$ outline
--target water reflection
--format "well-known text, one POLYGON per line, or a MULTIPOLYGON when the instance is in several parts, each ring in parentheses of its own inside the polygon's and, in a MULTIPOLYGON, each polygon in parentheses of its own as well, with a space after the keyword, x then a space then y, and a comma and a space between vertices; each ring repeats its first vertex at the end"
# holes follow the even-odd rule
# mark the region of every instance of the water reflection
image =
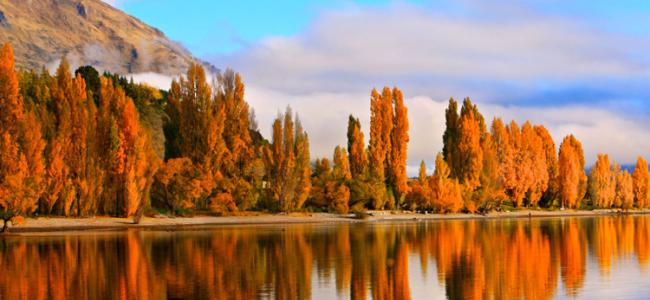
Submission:
MULTIPOLYGON (((131 231, 0 238, 0 299, 169 299, 243 299, 266 298, 291 299, 323 298, 382 299, 410 299, 413 293, 437 285, 443 296, 455 299, 540 299, 588 295, 585 285, 590 275, 599 283, 624 286, 610 274, 619 267, 625 272, 646 272, 650 258, 650 217, 599 217, 554 219, 428 222, 339 225, 306 225, 225 227, 186 231, 131 231)), ((639 296, 648 291, 647 286, 626 286, 639 296)))

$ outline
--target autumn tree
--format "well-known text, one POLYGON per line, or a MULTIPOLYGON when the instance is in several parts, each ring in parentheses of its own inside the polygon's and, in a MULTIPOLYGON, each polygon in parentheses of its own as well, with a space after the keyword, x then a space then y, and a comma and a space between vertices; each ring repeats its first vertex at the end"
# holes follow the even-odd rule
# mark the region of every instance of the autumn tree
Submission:
POLYGON ((351 115, 350 115, 348 120, 347 139, 348 143, 347 147, 347 151, 349 155, 350 167, 351 173, 353 178, 358 179, 366 177, 367 174, 368 162, 365 146, 364 137, 359 119, 351 115))
POLYGON ((450 178, 450 170, 440 152, 437 156, 436 160, 434 173, 430 180, 431 198, 432 206, 441 212, 450 212, 454 213, 459 211, 463 207, 462 188, 456 179, 450 178))
POLYGON ((476 203, 477 209, 484 210, 489 210, 498 206, 505 197, 503 186, 503 181, 501 175, 501 163, 500 165, 497 149, 497 144, 494 140, 492 134, 488 133, 487 132, 481 144, 483 155, 482 171, 480 178, 480 189, 474 194, 474 200, 476 203))
POLYGON ((648 206, 649 202, 650 195, 649 191, 650 181, 650 174, 648 170, 648 166, 647 162, 644 158, 639 156, 634 170, 632 175, 633 181, 635 200, 636 207, 640 208, 644 208, 648 206))
MULTIPOLYGON (((371 99, 370 108, 371 112, 370 123, 370 136, 368 148, 370 178, 373 180, 373 185, 376 189, 372 206, 376 209, 382 209, 387 200, 385 182, 385 165, 387 154, 390 153, 390 134, 383 134, 392 126, 386 118, 387 114, 384 112, 386 108, 384 99, 391 95, 380 95, 375 88, 371 93, 371 99)), ((390 89, 384 89, 384 93, 390 93, 390 89)))
POLYGON ((329 207, 331 200, 331 192, 333 189, 334 183, 331 164, 328 158, 319 158, 315 160, 313 171, 311 194, 308 201, 308 204, 316 208, 322 208, 329 207))
POLYGON ((223 122, 223 119, 219 120, 213 117, 213 107, 212 90, 206 79, 206 76, 202 66, 198 64, 191 64, 187 72, 186 76, 181 76, 178 83, 172 83, 172 92, 169 97, 179 97, 179 99, 173 99, 171 103, 178 103, 179 119, 179 149, 182 155, 190 158, 195 163, 201 162, 208 151, 206 143, 208 124, 213 121, 219 122, 223 122))
POLYGON ((525 169, 526 152, 522 150, 523 146, 522 133, 520 128, 514 120, 512 120, 506 127, 508 134, 508 140, 509 144, 508 149, 508 157, 505 168, 507 172, 505 174, 506 187, 512 200, 516 206, 521 206, 529 189, 531 180, 532 178, 530 170, 525 169))
POLYGON ((584 156, 581 143, 572 135, 566 136, 560 146, 559 155, 559 182, 561 194, 562 207, 577 208, 584 195, 586 180, 586 176, 584 173, 584 156))
POLYGON ((458 103, 452 98, 450 98, 448 106, 445 112, 445 121, 446 127, 443 136, 443 156, 448 165, 452 167, 452 176, 457 179, 458 175, 453 166, 459 165, 458 158, 458 148, 460 132, 460 117, 458 113, 458 103))
MULTIPOLYGON (((167 112, 171 117, 166 126, 168 157, 182 156, 190 158, 201 171, 205 194, 203 203, 197 208, 208 208, 216 213, 251 208, 256 205, 264 174, 262 156, 262 150, 254 146, 250 131, 256 129, 250 124, 255 121, 250 114, 250 109, 244 98, 244 86, 240 75, 230 70, 218 75, 215 86, 208 85, 203 67, 194 63, 188 71, 186 76, 181 78, 179 82, 173 82, 169 95, 167 112)), ((308 141, 297 135, 296 140, 300 147, 308 147, 308 141)), ((302 165, 308 164, 302 156, 292 158, 302 165)), ((304 179, 310 175, 305 173, 299 177, 304 187, 304 179)), ((303 202, 305 197, 298 199, 303 202)), ((305 195, 304 191, 299 195, 305 195)))
POLYGON ((407 176, 406 172, 407 154, 407 145, 409 141, 409 125, 407 112, 409 112, 404 104, 402 92, 398 88, 394 88, 392 93, 393 97, 394 109, 393 126, 391 136, 391 157, 389 161, 390 165, 390 180, 397 200, 399 204, 408 192, 407 176))
POLYGON ((152 190, 152 202, 156 206, 178 214, 195 209, 201 202, 206 192, 202 183, 202 177, 200 172, 188 157, 171 159, 163 164, 155 175, 152 190))
POLYGON ((520 149, 522 160, 520 168, 521 176, 525 178, 522 183, 527 187, 526 195, 529 206, 536 207, 539 201, 548 188, 549 176, 547 165, 546 151, 542 140, 533 127, 528 121, 522 126, 521 137, 521 147, 520 149))
POLYGON ((23 100, 19 93, 19 85, 17 73, 15 73, 13 47, 9 44, 5 44, 0 51, 0 200, 1 218, 5 221, 3 231, 7 230, 7 221, 16 215, 30 214, 36 209, 38 200, 43 190, 42 183, 44 172, 43 154, 44 144, 41 134, 41 128, 32 113, 25 114, 23 100))
POLYGON ((461 114, 458 149, 458 161, 459 165, 453 167, 457 168, 457 173, 459 181, 466 186, 469 190, 473 190, 480 186, 480 178, 483 166, 483 153, 481 145, 481 133, 478 121, 475 119, 475 114, 468 109, 466 113, 461 114))
MULTIPOLYGON (((245 99, 245 86, 240 75, 229 68, 226 71, 217 75, 214 102, 218 111, 223 111, 222 117, 224 124, 222 136, 227 150, 224 154, 222 172, 226 184, 231 187, 225 191, 232 195, 239 208, 246 209, 253 207, 257 200, 256 188, 261 188, 253 184, 261 181, 254 167, 262 163, 262 159, 254 143, 251 135, 255 129, 252 123, 256 122, 251 114, 251 110, 245 99)), ((303 143, 296 135, 298 143, 303 143)))
POLYGON ((328 158, 318 159, 315 164, 312 192, 310 203, 317 207, 326 207, 330 210, 339 213, 347 213, 349 209, 350 192, 349 183, 352 178, 347 154, 345 149, 338 146, 335 149, 333 159, 333 168, 331 168, 328 158))
POLYGON ((613 171, 612 171, 615 178, 615 192, 614 205, 627 210, 633 207, 634 203, 634 190, 633 179, 627 170, 622 170, 618 165, 614 164, 613 171))
POLYGON ((616 175, 612 171, 611 165, 607 154, 599 154, 596 162, 590 171, 588 179, 588 191, 593 204, 594 205, 603 208, 607 208, 611 207, 616 195, 616 175))
POLYGON ((293 118, 291 109, 288 106, 286 112, 276 118, 272 126, 273 130, 272 142, 270 148, 265 156, 270 186, 270 196, 278 210, 287 211, 300 209, 309 195, 311 187, 311 183, 310 179, 311 171, 310 167, 309 142, 307 134, 302 127, 297 115, 293 118))
POLYGON ((425 209, 431 209, 431 201, 430 203, 431 191, 429 185, 429 179, 427 175, 427 171, 425 162, 421 161, 418 173, 418 177, 417 180, 410 180, 410 188, 406 198, 406 202, 408 206, 411 210, 415 210, 416 208, 425 209))
POLYGON ((547 129, 542 125, 537 125, 533 128, 541 140, 542 148, 546 163, 548 178, 548 186, 542 197, 546 205, 551 205, 553 200, 556 198, 559 190, 557 179, 558 173, 558 159, 554 141, 547 129))
POLYGON ((149 199, 149 192, 158 163, 149 141, 148 134, 141 126, 135 106, 131 98, 127 97, 122 89, 114 87, 110 79, 102 78, 100 98, 102 103, 111 103, 112 109, 115 114, 109 133, 110 146, 107 160, 110 185, 108 191, 107 203, 104 204, 106 210, 122 216, 133 216, 144 206, 149 199), (110 201, 113 196, 115 201, 110 201))
POLYGON ((491 136, 495 149, 498 165, 498 172, 504 193, 511 197, 517 196, 522 193, 515 190, 518 186, 517 177, 517 166, 515 162, 515 157, 516 153, 515 144, 512 140, 510 132, 510 129, 515 127, 516 123, 512 122, 510 126, 505 126, 502 120, 494 117, 491 127, 491 136))

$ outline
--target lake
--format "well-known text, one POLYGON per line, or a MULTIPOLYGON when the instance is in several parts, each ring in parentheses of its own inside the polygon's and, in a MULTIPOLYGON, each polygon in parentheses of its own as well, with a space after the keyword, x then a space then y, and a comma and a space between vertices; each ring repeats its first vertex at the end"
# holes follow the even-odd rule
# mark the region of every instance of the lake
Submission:
POLYGON ((594 299, 638 299, 650 297, 650 216, 612 216, 485 220, 459 220, 404 222, 373 222, 349 224, 316 224, 221 226, 175 230, 133 230, 38 234, 0 238, 0 299, 316 299, 456 299, 571 298, 594 299))

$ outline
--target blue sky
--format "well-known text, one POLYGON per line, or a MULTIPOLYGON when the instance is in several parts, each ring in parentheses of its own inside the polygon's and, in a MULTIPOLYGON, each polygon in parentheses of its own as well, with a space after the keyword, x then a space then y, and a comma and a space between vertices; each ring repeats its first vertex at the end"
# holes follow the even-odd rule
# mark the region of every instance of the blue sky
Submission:
POLYGON ((633 163, 638 155, 650 156, 650 141, 647 134, 650 118, 650 2, 637 0, 621 1, 552 0, 368 1, 226 1, 119 0, 108 2, 164 32, 172 39, 182 44, 196 55, 222 69, 230 66, 241 73, 247 85, 247 98, 255 109, 263 131, 279 110, 289 105, 299 112, 312 139, 312 153, 318 156, 329 155, 335 145, 345 143, 345 123, 350 112, 368 122, 368 95, 371 88, 398 85, 405 93, 411 121, 411 142, 409 150, 409 165, 415 169, 421 158, 430 163, 441 148, 445 103, 449 97, 460 99, 469 95, 488 119, 497 116, 522 122, 526 120, 547 125, 558 145, 566 134, 573 133, 583 141, 587 161, 594 161, 598 152, 608 152, 614 160, 624 164, 633 163))
MULTIPOLYGON (((439 10, 452 15, 468 15, 483 18, 490 17, 483 15, 473 15, 470 8, 479 1, 406 1, 366 0, 360 1, 330 0, 298 1, 294 0, 258 1, 245 0, 241 1, 183 0, 118 0, 110 1, 119 8, 162 30, 173 39, 182 43, 198 56, 231 52, 268 36, 296 34, 305 29, 323 11, 344 9, 387 6, 403 3, 411 3, 423 9, 439 10)), ((650 2, 641 0, 614 1, 610 0, 591 1, 583 0, 566 1, 556 0, 529 0, 525 1, 489 1, 489 5, 501 9, 525 9, 578 19, 593 27, 609 31, 630 33, 644 35, 650 33, 650 2)))

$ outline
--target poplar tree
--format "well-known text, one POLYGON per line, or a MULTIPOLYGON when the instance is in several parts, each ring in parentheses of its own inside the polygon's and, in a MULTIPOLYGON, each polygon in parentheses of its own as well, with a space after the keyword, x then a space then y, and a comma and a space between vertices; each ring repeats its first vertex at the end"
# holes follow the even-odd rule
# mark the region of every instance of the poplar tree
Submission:
POLYGON ((445 121, 446 127, 443 136, 443 156, 448 165, 451 167, 452 177, 456 178, 458 177, 458 173, 455 168, 458 164, 458 148, 460 132, 460 117, 458 113, 458 103, 452 98, 450 98, 448 106, 445 112, 445 121))
POLYGON ((542 198, 549 205, 557 196, 559 188, 557 180, 558 174, 558 159, 554 141, 547 129, 542 125, 537 125, 533 128, 541 140, 542 148, 546 163, 548 178, 548 186, 542 198))
MULTIPOLYGON (((388 122, 387 117, 385 101, 388 95, 381 95, 374 88, 371 92, 371 100, 370 107, 371 111, 370 128, 370 136, 368 148, 369 164, 369 175, 371 180, 369 192, 372 198, 372 207, 375 209, 382 209, 388 200, 386 186, 386 174, 385 169, 386 155, 390 148, 390 133, 385 134, 388 122)), ((384 89, 384 94, 390 93, 390 90, 384 89)))
POLYGON ((566 136, 560 146, 559 155, 559 181, 562 203, 562 207, 575 208, 579 207, 580 202, 584 195, 586 188, 586 176, 584 173, 584 156, 581 143, 572 135, 566 136))
POLYGON ((626 210, 632 208, 634 205, 634 188, 633 179, 627 170, 622 170, 618 165, 614 164, 613 171, 615 178, 615 195, 614 206, 622 208, 626 210))
POLYGON ((364 135, 361 129, 361 125, 359 119, 351 115, 350 114, 348 122, 347 137, 348 142, 347 151, 349 155, 351 173, 353 178, 357 179, 364 180, 367 174, 368 168, 368 162, 364 139, 364 135))
POLYGON ((34 121, 33 116, 25 115, 23 99, 20 97, 18 77, 15 71, 13 49, 10 44, 5 44, 0 51, 0 216, 4 221, 3 231, 7 230, 7 221, 18 215, 31 213, 36 209, 41 190, 40 181, 43 173, 42 160, 43 142, 40 136, 40 127, 30 128, 34 121), (33 130, 38 132, 29 133, 33 130))
POLYGON ((649 202, 650 195, 649 191, 650 183, 650 174, 648 170, 648 163, 643 157, 639 156, 634 170, 632 175, 633 179, 634 190, 635 200, 636 207, 641 208, 646 208, 650 201, 649 202))
POLYGON ((407 176, 406 172, 407 156, 407 147, 409 140, 409 130, 408 111, 404 103, 402 92, 398 88, 394 88, 393 91, 394 112, 393 125, 391 137, 392 138, 391 157, 389 161, 391 172, 391 181, 398 203, 402 200, 408 192, 407 176))
POLYGON ((457 173, 459 181, 467 187, 471 192, 480 186, 480 178, 483 166, 483 153, 481 145, 481 134, 479 124, 475 117, 474 113, 469 112, 461 115, 460 122, 459 140, 457 152, 458 156, 458 160, 457 173))
POLYGON ((309 195, 311 188, 311 172, 310 165, 309 142, 307 134, 302 127, 297 114, 293 120, 291 108, 288 106, 286 112, 276 118, 273 124, 273 133, 271 147, 266 156, 266 164, 268 168, 268 175, 270 186, 271 197, 278 210, 285 211, 296 210, 302 208, 303 204, 309 195))
POLYGON ((607 154, 598 154, 597 160, 596 162, 590 171, 588 179, 588 190, 593 205, 602 208, 608 208, 612 206, 616 195, 616 179, 615 175, 612 171, 612 168, 607 154))

